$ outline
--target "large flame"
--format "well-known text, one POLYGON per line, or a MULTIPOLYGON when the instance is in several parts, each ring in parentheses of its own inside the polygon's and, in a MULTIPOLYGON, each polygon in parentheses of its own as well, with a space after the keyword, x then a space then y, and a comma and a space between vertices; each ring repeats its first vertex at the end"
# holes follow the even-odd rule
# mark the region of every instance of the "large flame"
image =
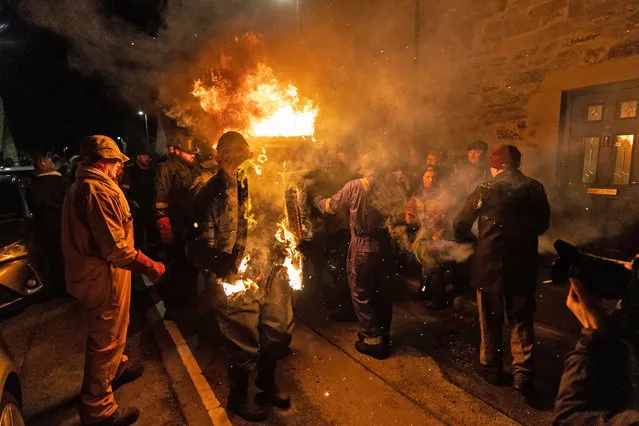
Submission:
POLYGON ((293 84, 283 85, 278 81, 272 69, 264 63, 260 63, 255 69, 245 74, 238 85, 231 86, 228 80, 217 74, 211 74, 211 83, 207 86, 200 80, 195 81, 192 93, 199 101, 201 106, 205 111, 213 113, 227 112, 244 117, 247 123, 246 128, 242 130, 252 136, 269 137, 277 136, 286 137, 313 136, 315 132, 315 120, 319 111, 309 99, 300 99, 297 88, 293 84))
POLYGON ((224 292, 226 296, 230 296, 240 294, 245 292, 250 289, 254 290, 258 289, 258 285, 252 280, 248 278, 244 278, 243 275, 246 271, 248 267, 248 263, 250 259, 250 255, 246 255, 242 260, 238 269, 238 273, 240 278, 231 283, 222 281, 221 283, 224 292))
POLYGON ((302 290, 302 274, 303 258, 301 253, 297 249, 298 240, 294 234, 289 230, 287 220, 285 219, 278 224, 278 229, 275 235, 276 239, 281 243, 285 244, 286 257, 282 265, 286 268, 289 280, 289 286, 294 290, 302 290))

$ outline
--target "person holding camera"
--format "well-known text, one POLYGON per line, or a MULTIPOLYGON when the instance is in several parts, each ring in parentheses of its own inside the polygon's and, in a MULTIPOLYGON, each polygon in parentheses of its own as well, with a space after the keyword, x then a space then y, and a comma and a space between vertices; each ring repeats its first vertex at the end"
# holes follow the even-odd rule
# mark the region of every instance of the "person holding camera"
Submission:
POLYGON ((574 350, 567 355, 565 365, 555 406, 555 417, 553 424, 557 425, 568 424, 597 424, 624 425, 639 424, 639 411, 628 409, 634 394, 630 376, 630 351, 610 321, 610 316, 605 313, 599 298, 591 295, 580 280, 576 278, 570 278, 571 288, 566 302, 567 306, 583 326, 581 337, 574 350))
POLYGON ((550 209, 543 185, 537 181, 526 176, 520 171, 521 153, 514 145, 504 145, 492 152, 489 160, 493 179, 479 185, 467 199, 464 207, 454 222, 455 237, 459 241, 475 243, 475 252, 471 267, 471 286, 477 290, 478 310, 481 334, 480 359, 482 377, 490 384, 501 385, 506 382, 503 372, 502 341, 504 320, 507 316, 511 331, 511 340, 513 387, 525 396, 532 394, 535 369, 533 356, 535 297, 537 281, 538 247, 538 237, 549 228, 550 209), (474 221, 478 222, 478 238, 472 231, 474 221))

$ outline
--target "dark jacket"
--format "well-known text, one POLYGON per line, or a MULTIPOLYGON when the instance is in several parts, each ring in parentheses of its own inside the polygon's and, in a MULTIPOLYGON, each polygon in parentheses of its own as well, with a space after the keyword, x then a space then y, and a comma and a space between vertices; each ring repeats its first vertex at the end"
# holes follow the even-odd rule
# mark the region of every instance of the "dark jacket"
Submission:
POLYGON ((472 263, 471 285, 475 288, 490 292, 498 292, 528 294, 536 289, 538 255, 538 236, 544 233, 549 227, 550 209, 543 185, 537 181, 527 177, 518 170, 506 170, 498 175, 492 180, 479 185, 467 199, 462 210, 454 222, 455 238, 464 242, 472 242, 476 240, 475 254, 472 263), (472 232, 472 226, 478 219, 478 238, 472 232))
POLYGON ((155 212, 156 220, 165 217, 169 217, 174 231, 181 231, 187 227, 186 220, 188 211, 190 198, 190 188, 199 173, 199 166, 189 163, 177 156, 171 156, 168 160, 160 165, 157 174, 155 181, 155 212))
POLYGON ((219 276, 224 276, 229 262, 234 263, 236 268, 245 251, 248 232, 248 181, 245 175, 241 177, 231 177, 220 169, 216 174, 207 181, 194 195, 189 214, 193 223, 187 233, 187 249, 189 260, 197 267, 209 270, 219 276), (237 218, 233 218, 231 204, 229 196, 232 179, 237 179, 237 218), (225 273, 219 273, 223 268, 225 273))
POLYGON ((627 409, 630 405, 634 394, 630 378, 629 351, 623 342, 612 334, 589 329, 584 329, 580 340, 573 351, 567 356, 558 394, 555 405, 555 418, 553 424, 558 425, 564 424, 613 425, 624 425, 639 424, 639 412, 627 409))
MULTIPOLYGON (((127 164, 124 170, 121 183, 120 185, 128 200, 135 201, 143 213, 151 212, 154 206, 156 170, 154 166, 143 169, 135 162, 127 164)), ((136 209, 132 209, 134 215, 137 213, 136 209)))
POLYGON ((35 220, 36 227, 40 236, 48 242, 59 244, 60 240, 61 226, 61 215, 62 205, 67 191, 71 185, 69 181, 62 177, 60 173, 56 172, 50 172, 50 173, 39 175, 34 178, 28 192, 29 204, 35 220))

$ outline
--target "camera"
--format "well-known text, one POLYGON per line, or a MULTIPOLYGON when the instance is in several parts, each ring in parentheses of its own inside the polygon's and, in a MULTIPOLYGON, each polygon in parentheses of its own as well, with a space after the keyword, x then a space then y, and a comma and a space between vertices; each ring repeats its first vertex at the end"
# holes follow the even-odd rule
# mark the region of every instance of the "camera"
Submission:
POLYGON ((583 252, 575 246, 562 240, 556 240, 554 246, 559 256, 554 262, 551 269, 551 280, 556 284, 566 283, 570 277, 575 277, 582 282, 589 293, 605 299, 622 299, 626 294, 628 287, 636 276, 639 264, 636 258, 632 265, 632 269, 627 268, 628 263, 620 260, 605 258, 583 252))
POLYGON ((577 247, 562 240, 556 240, 554 246, 559 256, 554 262, 551 269, 551 278, 553 283, 558 284, 566 283, 571 276, 581 281, 588 292, 594 296, 611 300, 620 300, 617 310, 613 314, 613 324, 622 334, 636 342, 639 342, 639 258, 635 258, 632 262, 628 262, 596 256, 582 251, 577 247))

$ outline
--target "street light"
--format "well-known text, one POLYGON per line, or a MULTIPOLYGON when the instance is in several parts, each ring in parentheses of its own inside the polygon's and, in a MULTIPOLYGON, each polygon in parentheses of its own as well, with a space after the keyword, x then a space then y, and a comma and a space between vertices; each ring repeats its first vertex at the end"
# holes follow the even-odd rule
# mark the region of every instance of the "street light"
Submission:
POLYGON ((140 110, 139 112, 138 110, 138 115, 143 116, 144 116, 145 126, 145 131, 147 143, 149 140, 148 121, 148 117, 146 113, 144 111, 140 110))

